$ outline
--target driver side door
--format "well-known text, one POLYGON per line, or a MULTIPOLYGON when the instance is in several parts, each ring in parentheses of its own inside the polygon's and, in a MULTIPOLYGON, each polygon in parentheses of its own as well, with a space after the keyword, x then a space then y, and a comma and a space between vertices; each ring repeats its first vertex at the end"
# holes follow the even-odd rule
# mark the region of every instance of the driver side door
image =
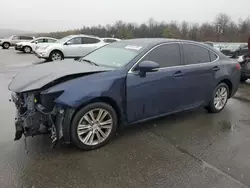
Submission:
POLYGON ((185 94, 181 91, 183 90, 182 83, 183 76, 182 71, 182 60, 179 43, 168 43, 166 44, 160 45, 154 48, 143 57, 138 63, 148 60, 159 64, 160 66, 159 70, 155 72, 147 72, 145 77, 140 76, 139 71, 136 71, 136 67, 130 71, 127 76, 127 119, 129 123, 138 121, 182 110, 183 96, 185 94))
POLYGON ((64 44, 64 50, 63 48, 64 54, 64 56, 67 57, 80 57, 81 55, 81 53, 82 37, 75 37, 71 39, 64 44))

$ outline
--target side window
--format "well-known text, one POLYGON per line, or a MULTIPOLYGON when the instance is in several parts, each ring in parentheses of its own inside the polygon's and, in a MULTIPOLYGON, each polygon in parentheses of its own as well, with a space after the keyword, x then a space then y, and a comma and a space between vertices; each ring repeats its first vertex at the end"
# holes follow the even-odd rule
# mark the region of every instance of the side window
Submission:
POLYGON ((82 38, 82 43, 85 44, 94 44, 99 42, 101 41, 95 38, 83 37, 82 38))
POLYGON ((147 54, 142 60, 143 61, 147 60, 156 62, 157 63, 161 66, 159 67, 169 67, 181 65, 181 58, 180 53, 179 44, 175 43, 176 44, 168 44, 162 45, 156 48, 147 54))
POLYGON ((39 39, 37 40, 33 41, 36 43, 43 43, 43 39, 39 39))
POLYGON ((112 43, 117 41, 114 39, 104 39, 103 41, 107 43, 112 43))
POLYGON ((47 39, 48 44, 49 43, 53 43, 57 41, 53 39, 52 39, 47 39))
POLYGON ((209 50, 206 50, 208 49, 195 45, 191 44, 187 44, 185 43, 181 45, 183 45, 184 59, 186 64, 196 64, 210 62, 209 50))
POLYGON ((211 62, 215 61, 217 59, 217 55, 214 53, 210 51, 209 50, 210 60, 211 62))
POLYGON ((14 40, 20 40, 20 36, 15 36, 11 39, 14 40))
POLYGON ((69 45, 77 45, 82 44, 82 38, 80 37, 77 37, 73 38, 66 43, 69 45))
POLYGON ((23 40, 32 40, 34 38, 27 36, 20 36, 20 39, 23 40))

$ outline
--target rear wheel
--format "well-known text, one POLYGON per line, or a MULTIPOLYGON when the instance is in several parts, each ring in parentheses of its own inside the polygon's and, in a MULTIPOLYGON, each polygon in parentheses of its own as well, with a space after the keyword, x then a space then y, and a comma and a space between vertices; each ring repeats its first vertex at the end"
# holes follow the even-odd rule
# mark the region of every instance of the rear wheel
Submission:
POLYGON ((213 93, 213 95, 211 100, 208 106, 206 107, 209 112, 213 113, 217 113, 221 111, 225 106, 229 97, 229 90, 228 85, 224 83, 220 83, 215 89, 213 93))
POLYGON ((26 53, 31 53, 32 49, 30 48, 32 47, 27 46, 23 47, 23 52, 26 53))
POLYGON ((52 51, 49 58, 50 61, 59 61, 63 59, 63 56, 62 52, 58 51, 52 51))
POLYGON ((2 45, 3 49, 9 49, 10 45, 10 43, 6 42, 5 41, 2 45))
POLYGON ((103 146, 107 144, 112 138, 115 135, 117 127, 117 115, 114 109, 110 105, 100 102, 96 102, 98 103, 93 103, 88 105, 84 107, 79 111, 76 114, 73 119, 71 127, 71 134, 72 142, 79 148, 85 150, 90 150, 98 148, 103 146))

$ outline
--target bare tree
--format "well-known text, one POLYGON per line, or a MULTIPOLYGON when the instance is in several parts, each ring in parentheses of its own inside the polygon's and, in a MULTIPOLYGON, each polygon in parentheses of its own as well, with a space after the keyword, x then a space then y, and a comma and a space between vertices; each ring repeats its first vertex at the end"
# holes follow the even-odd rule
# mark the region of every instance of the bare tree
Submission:
POLYGON ((222 37, 222 35, 223 37, 225 33, 229 23, 231 19, 230 18, 227 14, 221 13, 217 15, 215 19, 214 26, 215 24, 215 29, 217 36, 217 41, 220 41, 222 37))

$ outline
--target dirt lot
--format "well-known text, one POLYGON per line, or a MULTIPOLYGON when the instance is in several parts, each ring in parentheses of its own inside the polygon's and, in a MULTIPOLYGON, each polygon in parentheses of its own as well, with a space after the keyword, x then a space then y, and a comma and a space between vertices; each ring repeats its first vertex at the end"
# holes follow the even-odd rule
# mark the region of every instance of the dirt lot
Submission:
POLYGON ((99 188, 133 188, 144 188, 155 187, 159 188, 174 187, 195 187, 208 188, 215 187, 224 188, 250 187, 250 85, 246 83, 242 85, 235 97, 230 99, 225 109, 220 114, 209 114, 203 109, 197 109, 141 124, 131 126, 120 132, 110 144, 98 150, 89 152, 82 152, 71 146, 59 145, 55 149, 50 149, 50 141, 48 137, 42 136, 28 139, 28 155, 24 149, 24 140, 14 142, 14 120, 15 110, 13 104, 8 101, 10 94, 7 87, 12 78, 22 69, 42 61, 33 56, 16 52, 12 49, 8 50, 0 50, 0 84, 1 90, 0 105, 1 120, 0 143, 0 188, 7 188, 62 188, 66 187, 79 188, 90 187, 99 188))

